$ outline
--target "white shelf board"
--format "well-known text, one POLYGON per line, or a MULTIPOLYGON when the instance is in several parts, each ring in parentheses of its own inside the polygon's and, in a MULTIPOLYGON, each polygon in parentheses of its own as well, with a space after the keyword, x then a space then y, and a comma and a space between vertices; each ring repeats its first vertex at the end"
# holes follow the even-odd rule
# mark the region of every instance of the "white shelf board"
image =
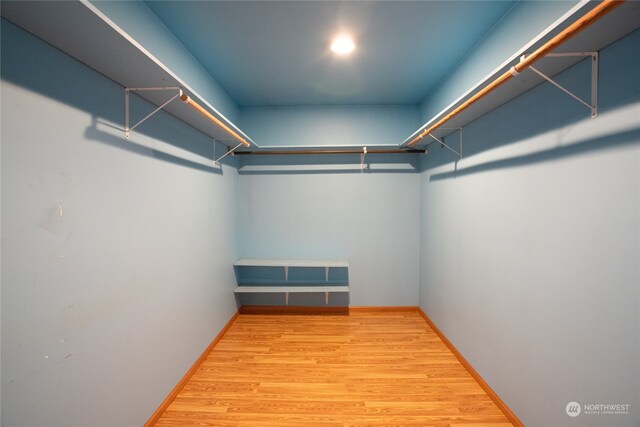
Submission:
MULTIPOLYGON (((346 144, 336 145, 332 144, 308 146, 310 145, 283 145, 261 146, 259 152, 286 151, 306 151, 311 147, 315 150, 328 150, 345 151, 357 149, 362 151, 365 146, 366 146, 368 150, 385 149, 397 149, 399 144, 368 144, 365 143, 361 144, 346 144)), ((245 151, 248 149, 242 147, 237 151, 245 151)), ((347 153, 350 154, 360 154, 358 153, 347 153)))
MULTIPOLYGON (((636 30, 640 28, 640 1, 627 1, 560 46, 555 52, 593 52, 598 51, 636 30)), ((454 128, 464 127, 471 122, 544 82, 542 78, 530 70, 525 70, 517 76, 509 80, 445 123, 433 132, 436 137, 441 138, 455 132, 454 128)), ((531 53, 584 14, 586 10, 595 6, 595 2, 584 7, 577 7, 574 16, 547 29, 546 34, 538 36, 537 40, 524 47, 513 55, 510 60, 503 64, 471 88, 467 93, 431 119, 403 142, 400 146, 405 146, 416 134, 427 128, 506 71, 517 62, 519 57, 523 54, 531 53)), ((552 77, 586 58, 582 57, 555 58, 544 58, 534 64, 535 68, 552 77)), ((412 147, 420 148, 435 141, 432 138, 426 136, 412 147)), ((590 112, 585 106, 585 117, 590 117, 590 112)))
MULTIPOLYGON (((258 147, 250 138, 162 63, 142 47, 123 30, 87 1, 12 1, 1 3, 3 17, 14 23, 125 87, 180 86, 194 99, 244 137, 255 147, 258 147)), ((617 8, 561 46, 557 52, 588 51, 598 51, 640 27, 640 1, 627 1, 617 8)), ((443 125, 448 128, 462 127, 543 82, 541 78, 527 69, 443 125)), ((236 145, 227 133, 213 124, 194 110, 176 100, 166 106, 165 110, 207 135, 231 146, 236 145)), ((575 7, 580 12, 548 29, 544 35, 515 54, 512 58, 534 50, 571 23, 593 5, 575 7)), ((439 119, 458 104, 505 71, 516 62, 510 61, 479 82, 457 101, 427 122, 420 130, 439 119)), ((542 60, 534 65, 547 75, 553 76, 576 63, 580 58, 555 58, 542 60)), ((166 92, 139 92, 138 94, 156 105, 160 105, 170 97, 166 92)), ((438 137, 444 137, 454 131, 440 128, 433 133, 438 137)), ((430 138, 425 138, 415 146, 419 147, 431 142, 430 138)), ((401 146, 410 141, 410 136, 401 146)))
POLYGON ((234 264, 234 266, 254 267, 332 267, 337 268, 339 267, 346 268, 350 267, 348 261, 344 260, 323 260, 313 259, 305 260, 283 259, 256 259, 244 258, 242 259, 238 259, 234 264))
MULTIPOLYGON (((140 45, 122 29, 87 1, 12 1, 1 3, 3 17, 71 56, 124 87, 182 87, 183 91, 255 146, 254 142, 235 125, 192 89, 189 85, 140 45)), ((192 108, 175 99, 163 109, 207 135, 229 146, 238 145, 236 140, 192 108)), ((160 91, 135 92, 158 107, 176 92, 160 91)), ((132 124, 147 114, 140 112, 140 117, 132 117, 132 124)), ((135 96, 131 97, 132 108, 135 112, 135 96)))
MULTIPOLYGON (((294 173, 308 171, 312 170, 316 172, 321 171, 361 172, 362 170, 359 164, 350 165, 346 164, 324 164, 318 165, 314 164, 290 165, 244 165, 240 166, 239 171, 246 174, 253 174, 268 173, 276 171, 281 172, 294 173)), ((406 163, 372 163, 367 162, 365 171, 382 171, 405 172, 414 172, 418 170, 414 164, 406 163)), ((411 154, 402 154, 402 156, 408 156, 411 154)))
POLYGON ((237 293, 311 293, 322 293, 326 292, 339 293, 349 293, 349 286, 260 286, 240 285, 235 288, 234 292, 237 293))

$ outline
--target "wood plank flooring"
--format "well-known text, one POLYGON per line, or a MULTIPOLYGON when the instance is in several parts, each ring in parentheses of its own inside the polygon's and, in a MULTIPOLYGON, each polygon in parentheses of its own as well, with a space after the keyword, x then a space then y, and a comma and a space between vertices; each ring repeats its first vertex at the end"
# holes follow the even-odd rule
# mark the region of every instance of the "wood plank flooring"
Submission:
POLYGON ((454 427, 474 425, 497 427, 512 426, 509 421, 417 312, 358 313, 347 315, 255 315, 241 314, 158 421, 157 426, 213 425, 220 426, 339 426, 376 425, 381 426, 408 425, 454 427))

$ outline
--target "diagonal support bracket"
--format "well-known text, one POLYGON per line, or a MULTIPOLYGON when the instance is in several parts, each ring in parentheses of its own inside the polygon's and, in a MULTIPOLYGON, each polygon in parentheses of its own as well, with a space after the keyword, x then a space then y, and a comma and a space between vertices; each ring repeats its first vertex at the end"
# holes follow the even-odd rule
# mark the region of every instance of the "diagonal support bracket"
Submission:
MULTIPOLYGON (((441 144, 441 146, 446 148, 457 155, 460 159, 462 159, 463 153, 463 129, 461 128, 456 128, 459 132, 460 137, 459 142, 459 152, 455 150, 445 143, 443 138, 442 140, 430 133, 427 135, 429 136, 436 141, 441 144)), ((445 128, 440 128, 443 129, 445 128)))
POLYGON ((365 161, 367 152, 367 147, 363 147, 363 151, 361 154, 361 158, 360 169, 361 173, 364 172, 364 171, 366 167, 365 161))
POLYGON ((143 87, 139 88, 125 88, 125 124, 124 128, 125 138, 129 138, 131 130, 132 131, 167 105, 174 100, 178 98, 182 95, 182 89, 179 87, 143 87), (130 127, 130 92, 153 91, 175 91, 177 93, 174 95, 142 119, 130 127))
MULTIPOLYGON (((220 165, 220 160, 221 160, 225 157, 232 154, 236 149, 243 145, 244 144, 240 143, 233 148, 227 151, 225 154, 218 158, 214 160, 214 164, 218 166, 220 165)), ((215 145, 217 141, 218 140, 214 139, 214 158, 215 156, 215 145)))
MULTIPOLYGON (((597 106, 598 102, 598 79, 599 57, 598 52, 572 52, 568 53, 550 53, 545 56, 548 57, 584 57, 591 56, 591 99, 590 103, 577 96, 566 88, 555 81, 553 79, 532 66, 527 67, 538 75, 577 101, 591 110, 591 117, 596 118, 598 114, 598 110, 597 106)), ((527 55, 522 55, 521 62, 526 56, 527 55)))

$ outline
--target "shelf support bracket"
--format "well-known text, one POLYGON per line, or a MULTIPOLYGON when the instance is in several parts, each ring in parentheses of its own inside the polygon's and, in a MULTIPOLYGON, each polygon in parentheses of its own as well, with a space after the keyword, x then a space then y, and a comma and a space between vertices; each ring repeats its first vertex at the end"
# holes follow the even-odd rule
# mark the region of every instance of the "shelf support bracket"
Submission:
POLYGON ((365 167, 366 169, 365 160, 367 152, 367 147, 363 147, 363 151, 361 155, 361 162, 360 167, 361 173, 364 172, 365 167))
MULTIPOLYGON (((530 69, 545 80, 591 110, 591 117, 596 118, 598 114, 597 108, 598 94, 598 79, 599 57, 598 52, 572 52, 568 53, 550 53, 545 56, 548 57, 573 57, 580 56, 582 57, 591 56, 591 102, 589 103, 585 101, 567 89, 539 70, 532 66, 529 66, 530 69)), ((521 61, 525 59, 527 55, 522 55, 521 61)))
POLYGON ((128 139, 131 131, 132 131, 171 102, 182 95, 182 89, 179 87, 145 87, 140 88, 125 88, 125 124, 124 128, 125 138, 128 139), (132 126, 130 126, 130 92, 151 91, 168 91, 174 89, 177 93, 146 116, 132 126))
MULTIPOLYGON (((215 165, 220 165, 219 162, 225 157, 232 154, 236 149, 243 145, 244 144, 240 143, 233 148, 229 150, 223 155, 214 161, 215 165)), ((215 139, 214 141, 214 148, 215 146, 215 139)))
POLYGON ((462 156, 462 128, 459 128, 460 132, 460 152, 457 151, 452 148, 448 145, 442 140, 430 133, 428 135, 443 146, 444 147, 456 154, 461 160, 462 156))

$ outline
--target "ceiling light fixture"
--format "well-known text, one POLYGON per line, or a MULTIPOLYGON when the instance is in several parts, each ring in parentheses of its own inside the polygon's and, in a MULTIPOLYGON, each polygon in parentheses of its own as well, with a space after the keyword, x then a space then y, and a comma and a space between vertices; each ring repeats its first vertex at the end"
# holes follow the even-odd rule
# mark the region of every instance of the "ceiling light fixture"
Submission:
POLYGON ((346 55, 350 53, 355 49, 355 45, 353 41, 350 37, 342 35, 344 36, 339 36, 334 39, 330 47, 333 52, 339 55, 346 55))

